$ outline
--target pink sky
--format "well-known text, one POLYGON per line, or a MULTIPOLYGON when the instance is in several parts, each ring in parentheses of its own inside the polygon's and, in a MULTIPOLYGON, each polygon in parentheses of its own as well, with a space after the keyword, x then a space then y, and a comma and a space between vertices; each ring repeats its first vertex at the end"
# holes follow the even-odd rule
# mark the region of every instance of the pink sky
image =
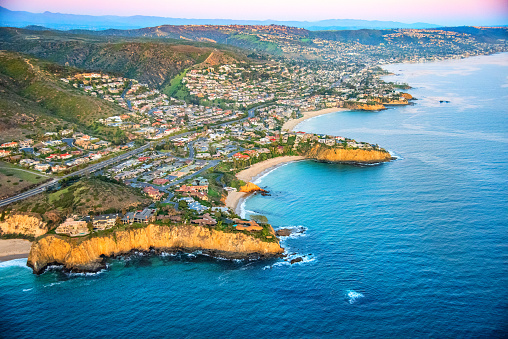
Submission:
POLYGON ((51 0, 47 1, 35 0, 0 0, 0 5, 12 10, 22 10, 32 12, 42 12, 47 11, 63 13, 101 15, 147 15, 182 18, 212 18, 245 19, 304 20, 313 21, 327 19, 348 19, 391 20, 409 23, 414 22, 424 22, 448 25, 459 25, 463 24, 476 25, 493 25, 508 24, 508 0, 308 0, 304 1, 296 0, 252 0, 248 1, 234 0, 133 0, 51 0))

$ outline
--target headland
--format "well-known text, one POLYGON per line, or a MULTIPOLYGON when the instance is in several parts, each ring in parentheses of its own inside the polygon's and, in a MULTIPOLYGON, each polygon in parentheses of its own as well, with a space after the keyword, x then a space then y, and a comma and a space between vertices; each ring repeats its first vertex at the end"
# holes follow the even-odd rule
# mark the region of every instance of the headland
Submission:
POLYGON ((212 256, 233 259, 253 259, 277 257, 283 252, 271 226, 266 225, 266 231, 267 235, 263 238, 254 236, 247 231, 239 232, 232 232, 188 224, 170 225, 149 224, 143 227, 132 227, 124 229, 113 230, 107 234, 74 238, 52 234, 45 235, 33 243, 27 263, 36 274, 41 274, 49 265, 63 265, 64 270, 75 272, 95 272, 105 268, 105 258, 113 257, 128 254, 134 251, 143 252, 174 252, 178 251, 189 252, 199 251, 212 256))

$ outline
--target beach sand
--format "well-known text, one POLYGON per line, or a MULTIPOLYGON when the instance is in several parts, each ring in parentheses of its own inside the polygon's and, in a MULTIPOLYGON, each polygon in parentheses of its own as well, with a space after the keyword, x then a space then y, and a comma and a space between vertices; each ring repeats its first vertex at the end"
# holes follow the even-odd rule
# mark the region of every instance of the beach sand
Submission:
POLYGON ((305 120, 321 115, 326 114, 342 111, 347 111, 350 109, 340 108, 335 107, 333 108, 328 108, 320 110, 315 111, 303 112, 304 117, 297 119, 291 119, 284 123, 283 128, 282 126, 282 131, 286 131, 291 132, 297 125, 305 120))
POLYGON ((29 254, 31 246, 31 242, 27 240, 19 239, 7 239, 5 240, 0 240, 0 261, 6 261, 19 258, 27 258, 29 254))
MULTIPOLYGON (((272 168, 284 163, 307 159, 302 156, 282 156, 260 162, 253 165, 248 168, 243 170, 236 175, 238 179, 243 180, 245 183, 254 181, 258 177, 262 175, 272 168)), ((225 202, 227 207, 233 209, 239 215, 239 211, 238 208, 242 200, 246 198, 250 194, 242 192, 229 192, 225 202)))

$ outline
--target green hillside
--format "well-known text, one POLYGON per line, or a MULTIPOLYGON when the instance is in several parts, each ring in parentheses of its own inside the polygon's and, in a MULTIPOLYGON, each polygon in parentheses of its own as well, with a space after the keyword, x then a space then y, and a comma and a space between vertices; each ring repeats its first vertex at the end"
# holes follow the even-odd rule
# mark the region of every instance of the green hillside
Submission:
POLYGON ((37 195, 9 206, 10 213, 21 212, 29 212, 34 213, 42 217, 45 221, 57 223, 63 220, 68 216, 72 214, 85 215, 90 212, 95 213, 122 211, 124 209, 128 210, 132 208, 143 207, 149 204, 151 201, 136 189, 117 183, 96 177, 82 179, 64 188, 54 192, 48 192, 37 195))
MULTIPOLYGON (((223 47, 211 43, 179 41, 172 39, 149 39, 143 36, 131 37, 107 37, 87 35, 79 35, 56 31, 33 31, 16 28, 0 28, 0 49, 21 52, 62 65, 71 66, 92 71, 99 71, 111 73, 134 79, 157 88, 163 88, 170 83, 171 79, 179 74, 187 68, 202 62, 214 51, 223 47)), ((224 52, 236 59, 248 59, 245 55, 225 46, 224 52)))
POLYGON ((65 83, 61 82, 59 78, 75 70, 32 58, 16 53, 0 51, 0 129, 1 133, 0 141, 22 138, 31 135, 55 130, 59 128, 65 128, 76 127, 84 132, 89 131, 114 142, 124 142, 126 138, 123 132, 115 128, 97 127, 95 123, 97 119, 124 113, 120 107, 104 100, 89 96, 65 83))

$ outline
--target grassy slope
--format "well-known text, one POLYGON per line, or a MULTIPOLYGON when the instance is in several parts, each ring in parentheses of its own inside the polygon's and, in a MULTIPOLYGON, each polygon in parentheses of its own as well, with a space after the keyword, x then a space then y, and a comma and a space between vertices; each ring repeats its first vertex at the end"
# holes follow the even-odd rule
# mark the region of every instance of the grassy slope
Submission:
POLYGON ((0 28, 0 49, 10 50, 30 54, 63 65, 68 65, 89 70, 109 72, 132 78, 155 87, 164 88, 173 77, 179 74, 185 69, 201 62, 215 49, 202 44, 192 45, 185 43, 156 39, 117 37, 101 37, 86 35, 75 35, 57 31, 43 32, 12 28, 0 28), (35 35, 36 39, 32 39, 35 35))
POLYGON ((17 212, 29 212, 36 213, 48 221, 60 221, 70 214, 86 215, 91 211, 98 213, 104 212, 110 210, 123 211, 121 210, 149 205, 150 201, 136 189, 117 183, 105 181, 99 178, 92 177, 81 180, 69 186, 54 192, 47 192, 19 202, 9 206, 13 213, 17 212))
POLYGON ((40 183, 45 181, 50 178, 40 173, 24 169, 19 168, 11 164, 0 161, 0 198, 8 197, 17 193, 24 190, 32 185, 40 183))
POLYGON ((29 58, 16 53, 0 52, 0 91, 0 109, 0 128, 2 132, 1 141, 23 138, 27 133, 23 134, 23 130, 31 129, 33 133, 52 131, 59 127, 77 127, 82 130, 92 132, 109 140, 117 142, 125 141, 124 134, 113 128, 102 127, 98 128, 93 124, 97 119, 119 114, 125 112, 120 107, 101 99, 92 97, 58 80, 62 72, 53 65, 33 58, 29 58))

